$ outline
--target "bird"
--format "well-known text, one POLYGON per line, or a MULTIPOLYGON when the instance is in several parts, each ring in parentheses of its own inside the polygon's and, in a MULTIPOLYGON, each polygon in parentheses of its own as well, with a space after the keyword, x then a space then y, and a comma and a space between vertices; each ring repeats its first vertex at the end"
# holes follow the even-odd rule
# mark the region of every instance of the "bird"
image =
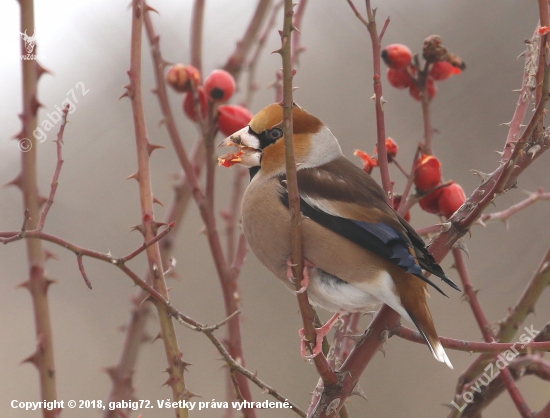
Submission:
MULTIPOLYGON (((385 303, 417 328, 435 358, 452 369, 452 365, 439 340, 427 302, 428 285, 445 294, 425 273, 431 273, 458 291, 458 286, 447 276, 428 251, 424 242, 409 223, 388 204, 385 192, 371 176, 345 157, 337 139, 325 124, 301 107, 293 103, 293 138, 300 202, 303 254, 305 262, 302 291, 306 290, 311 303, 335 314, 323 327, 317 329, 317 342, 310 357, 317 355, 321 350, 322 339, 340 314, 371 311, 385 303)), ((259 260, 291 290, 295 290, 290 267, 291 259, 290 218, 286 177, 282 106, 276 102, 260 110, 245 127, 226 138, 218 146, 235 146, 238 151, 219 158, 220 165, 229 166, 237 163, 249 169, 251 179, 243 195, 241 209, 243 230, 250 248, 259 260)), ((305 358, 305 344, 302 340, 302 354, 305 358)))

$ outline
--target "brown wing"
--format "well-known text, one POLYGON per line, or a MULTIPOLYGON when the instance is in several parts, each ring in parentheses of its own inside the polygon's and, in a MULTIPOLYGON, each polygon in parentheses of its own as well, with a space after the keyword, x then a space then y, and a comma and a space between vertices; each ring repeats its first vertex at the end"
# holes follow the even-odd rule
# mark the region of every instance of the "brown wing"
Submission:
MULTIPOLYGON (((298 189, 302 200, 301 205, 303 214, 313 220, 399 266, 409 273, 421 278, 443 293, 440 289, 423 275, 421 269, 438 276, 452 287, 458 290, 457 286, 450 280, 428 252, 423 241, 409 224, 388 205, 383 190, 372 177, 344 157, 340 157, 319 167, 298 169, 298 189)), ((283 203, 288 202, 286 196, 280 196, 283 203)))

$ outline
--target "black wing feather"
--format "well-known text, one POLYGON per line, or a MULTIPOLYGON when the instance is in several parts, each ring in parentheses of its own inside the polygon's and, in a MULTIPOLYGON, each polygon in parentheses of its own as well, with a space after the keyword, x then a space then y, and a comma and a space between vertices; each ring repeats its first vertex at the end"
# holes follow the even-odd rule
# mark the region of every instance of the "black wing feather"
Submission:
MULTIPOLYGON (((426 277, 422 275, 422 270, 420 266, 415 263, 415 259, 408 249, 409 240, 404 236, 389 226, 383 223, 375 224, 367 222, 352 220, 332 215, 317 209, 308 204, 302 199, 300 199, 300 206, 302 214, 319 224, 346 238, 368 250, 400 267, 408 273, 412 274, 424 281, 436 289, 442 295, 447 296, 439 287, 426 277)), ((282 189, 280 195, 280 200, 288 209, 288 193, 286 189, 282 189)))

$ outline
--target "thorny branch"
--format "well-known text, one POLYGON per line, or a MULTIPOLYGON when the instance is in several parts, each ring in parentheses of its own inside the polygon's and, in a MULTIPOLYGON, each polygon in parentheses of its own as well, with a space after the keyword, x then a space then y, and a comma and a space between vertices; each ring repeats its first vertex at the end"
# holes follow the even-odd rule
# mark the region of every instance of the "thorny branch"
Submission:
MULTIPOLYGON (((225 256, 217 229, 214 211, 214 184, 215 164, 213 156, 214 148, 214 138, 217 132, 213 103, 209 102, 209 114, 207 122, 201 119, 199 125, 205 146, 206 174, 206 188, 204 192, 199 184, 193 163, 190 160, 177 129, 168 100, 164 78, 164 66, 165 62, 161 55, 159 45, 160 37, 155 33, 149 13, 145 14, 145 24, 147 33, 152 49, 156 83, 156 93, 175 153, 184 171, 191 188, 193 197, 199 209, 201 217, 205 225, 208 242, 222 290, 226 315, 229 316, 238 309, 239 294, 235 274, 225 256)), ((228 326, 228 351, 244 365, 244 359, 241 335, 241 325, 238 317, 233 317, 228 326)), ((246 400, 251 401, 252 397, 247 379, 237 375, 240 393, 246 400)), ((254 418, 256 412, 252 409, 243 409, 246 418, 254 418)), ((195 97, 196 106, 200 106, 196 97, 195 97)), ((260 0, 259 9, 264 0, 260 0)), ((196 91, 192 85, 195 96, 196 91)), ((198 110, 197 115, 202 114, 198 110)))
POLYGON ((383 189, 386 191, 388 199, 391 203, 393 191, 393 187, 389 173, 389 169, 385 144, 386 137, 385 126, 385 120, 383 111, 383 107, 386 102, 382 95, 381 72, 381 44, 383 36, 390 22, 389 16, 385 21, 382 30, 378 33, 376 22, 376 9, 371 8, 370 0, 366 0, 367 19, 366 20, 356 8, 351 0, 346 0, 359 20, 364 24, 368 31, 371 39, 373 63, 373 84, 374 94, 372 98, 375 102, 377 134, 377 147, 378 159, 383 189))
MULTIPOLYGON (((293 5, 292 0, 284 0, 284 16, 283 29, 281 33, 281 48, 277 52, 282 56, 283 70, 283 122, 282 126, 285 148, 286 177, 288 193, 291 231, 291 241, 292 271, 297 292, 301 287, 302 275, 304 265, 300 221, 301 223, 300 199, 298 190, 293 138, 293 90, 292 86, 293 72, 291 57, 291 43, 292 33, 295 28, 293 24, 293 5)), ((316 332, 313 326, 314 314, 308 299, 307 292, 297 293, 297 297, 304 326, 305 336, 308 341, 316 341, 316 332)), ((325 383, 335 382, 335 374, 330 370, 325 356, 319 353, 313 360, 319 374, 325 383)))
POLYGON ((248 79, 246 95, 244 103, 247 108, 250 108, 253 96, 258 87, 257 87, 255 79, 256 72, 256 68, 260 55, 271 32, 276 20, 277 14, 282 6, 284 0, 279 0, 272 8, 270 17, 262 33, 259 38, 255 49, 247 65, 248 75, 248 79))
POLYGON ((258 3, 252 18, 241 40, 237 42, 236 48, 229 58, 224 66, 225 70, 232 74, 236 81, 238 79, 251 47, 254 43, 262 23, 271 3, 271 0, 258 0, 258 3))
MULTIPOLYGON (((465 256, 461 249, 453 247, 452 252, 455 262, 455 266, 457 270, 463 286, 465 295, 470 305, 483 336, 486 342, 490 342, 494 341, 494 335, 488 320, 485 315, 477 297, 477 293, 473 288, 466 265, 465 256)), ((501 371, 500 377, 518 410, 523 418, 527 418, 531 417, 531 412, 525 400, 517 387, 509 369, 504 367, 501 371)))
MULTIPOLYGON (((154 200, 151 182, 150 165, 150 157, 152 152, 159 147, 150 143, 147 137, 142 90, 142 38, 144 17, 150 9, 146 5, 144 0, 133 0, 132 7, 132 17, 130 55, 129 83, 126 87, 127 95, 131 102, 135 136, 137 159, 137 170, 134 178, 138 181, 141 215, 141 224, 136 228, 143 234, 145 242, 151 241, 157 234, 158 224, 154 219, 154 200)), ((164 304, 155 303, 158 315, 159 325, 168 366, 166 370, 169 377, 166 382, 172 390, 172 398, 176 401, 188 399, 190 395, 185 385, 184 374, 185 366, 175 333, 174 325, 170 313, 164 304)), ((149 246, 145 250, 154 290, 167 300, 168 294, 159 246, 157 242, 149 246)), ((174 410, 177 418, 186 418, 190 415, 186 407, 181 406, 174 410)), ((121 270, 127 268, 122 263, 121 270)))
MULTIPOLYGON (((513 347, 520 353, 532 353, 537 351, 544 352, 550 351, 550 342, 546 341, 542 342, 531 342, 527 344, 490 342, 481 342, 462 340, 445 337, 438 337, 444 348, 459 351, 474 353, 484 353, 497 354, 510 349, 513 347)), ((401 325, 391 331, 391 335, 394 335, 409 341, 421 344, 426 344, 419 332, 401 325)))
MULTIPOLYGON (((536 152, 520 152, 533 132, 536 123, 542 117, 544 107, 548 99, 548 71, 545 71, 542 90, 544 92, 527 127, 518 141, 509 159, 502 165, 478 188, 461 208, 454 214, 435 239, 430 247, 430 251, 434 257, 436 262, 440 262, 447 254, 455 242, 464 235, 497 195, 515 184, 517 177, 537 158, 548 148, 549 142, 546 133, 542 138, 529 142, 538 145, 536 152)), ((384 305, 374 319, 368 331, 352 352, 337 374, 340 379, 339 385, 327 388, 326 384, 320 404, 325 409, 318 408, 314 417, 328 417, 339 408, 349 395, 356 384, 360 375, 385 339, 384 336, 388 329, 395 329, 399 323, 399 315, 384 305), (328 407, 333 405, 334 409, 328 407)))
MULTIPOLYGON (((51 324, 48 294, 48 289, 52 281, 45 277, 45 254, 40 241, 29 240, 25 242, 28 265, 28 279, 20 285, 27 289, 31 296, 35 327, 36 349, 25 361, 34 365, 38 372, 39 377, 40 399, 49 402, 57 400, 56 373, 54 357, 52 325, 51 324)), ((9 184, 17 186, 21 190, 23 199, 23 208, 28 211, 28 223, 24 226, 32 229, 36 228, 39 217, 40 208, 46 199, 39 194, 38 185, 38 152, 37 141, 33 134, 37 126, 38 109, 43 105, 38 101, 38 92, 37 88, 39 77, 47 71, 35 60, 21 60, 22 100, 22 111, 20 117, 22 126, 21 130, 14 138, 22 143, 28 141, 29 146, 27 152, 21 152, 21 173, 9 184)), ((19 29, 21 33, 35 33, 34 6, 34 0, 19 0, 20 10, 20 22, 19 29)), ((61 413, 60 409, 50 411, 43 408, 42 413, 43 418, 56 418, 61 413)), ((21 38, 20 43, 21 55, 27 54, 25 41, 21 38)), ((36 54, 38 47, 36 43, 31 53, 36 54)))
MULTIPOLYGON (((464 408, 460 414, 456 408, 452 410, 448 418, 459 416, 466 418, 475 418, 495 399, 504 391, 505 386, 501 379, 482 379, 486 376, 492 377, 487 372, 491 368, 485 367, 481 373, 486 372, 483 376, 481 375, 465 387, 465 391, 471 388, 473 398, 464 408), (477 391, 473 386, 479 387, 481 383, 482 390, 477 391)), ((548 381, 550 378, 550 363, 539 354, 524 353, 518 355, 509 362, 508 369, 510 371, 512 379, 518 380, 525 375, 533 375, 548 381)), ((550 341, 550 324, 547 324, 535 337, 533 341, 539 342, 546 341, 550 341)), ((546 418, 545 409, 536 414, 530 415, 539 418, 546 418)), ((501 374, 497 370, 495 376, 501 374)), ((512 350, 518 350, 516 345, 512 350)), ((495 357, 491 359, 495 362, 495 357)))
MULTIPOLYGON (((527 285, 523 293, 514 306, 510 309, 506 318, 500 322, 500 329, 496 336, 496 340, 502 344, 507 341, 511 341, 518 329, 529 313, 533 312, 535 304, 544 290, 550 284, 550 248, 541 261, 535 273, 527 285)), ((476 379, 476 377, 483 373, 484 368, 495 358, 491 355, 481 355, 462 373, 458 381, 455 397, 459 398, 465 386, 470 382, 476 379)))
POLYGON ((529 197, 517 203, 502 211, 491 213, 481 215, 477 222, 486 227, 486 223, 492 221, 501 221, 508 225, 508 220, 511 216, 524 209, 530 206, 536 202, 540 200, 550 200, 550 193, 545 193, 541 188, 536 192, 526 192, 529 197))

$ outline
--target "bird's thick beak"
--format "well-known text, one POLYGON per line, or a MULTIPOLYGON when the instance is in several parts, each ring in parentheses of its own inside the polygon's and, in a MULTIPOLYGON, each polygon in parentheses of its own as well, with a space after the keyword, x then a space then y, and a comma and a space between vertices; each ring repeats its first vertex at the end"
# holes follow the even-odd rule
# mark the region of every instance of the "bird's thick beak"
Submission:
POLYGON ((251 134, 248 126, 236 132, 223 140, 217 147, 233 146, 238 148, 237 152, 227 154, 218 158, 218 164, 222 166, 229 167, 236 164, 242 165, 248 168, 260 166, 261 156, 260 143, 257 137, 251 134))

